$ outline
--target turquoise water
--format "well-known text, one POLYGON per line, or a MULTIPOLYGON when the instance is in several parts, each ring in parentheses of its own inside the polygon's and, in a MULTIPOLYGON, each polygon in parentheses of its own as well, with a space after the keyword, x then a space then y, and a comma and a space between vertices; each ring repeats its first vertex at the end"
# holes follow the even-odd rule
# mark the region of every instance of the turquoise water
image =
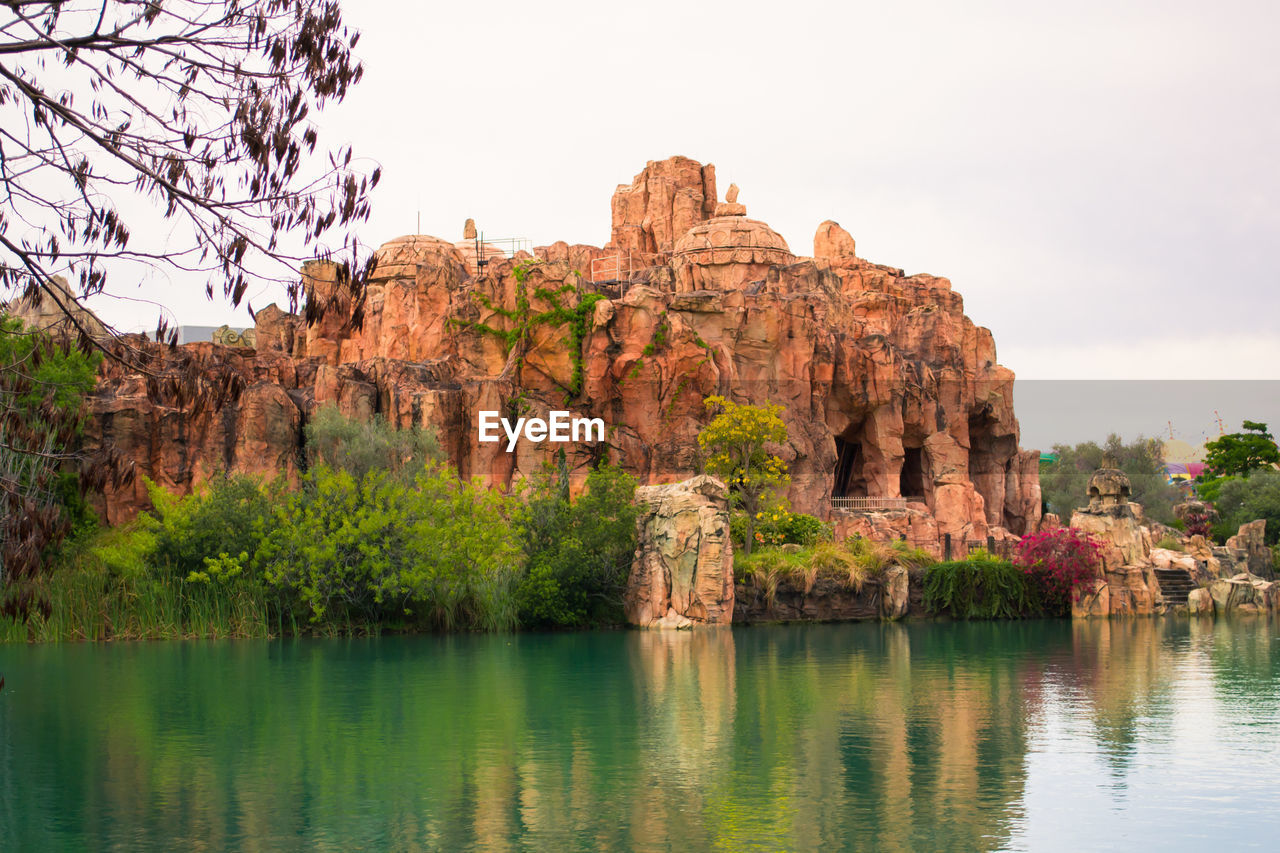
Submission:
POLYGON ((0 847, 17 850, 136 849, 511 850, 1034 849, 1275 849, 1280 830, 1280 629, 1264 620, 1207 622, 1140 620, 1107 624, 1041 623, 783 626, 668 634, 634 632, 262 642, 184 642, 0 647, 0 847))

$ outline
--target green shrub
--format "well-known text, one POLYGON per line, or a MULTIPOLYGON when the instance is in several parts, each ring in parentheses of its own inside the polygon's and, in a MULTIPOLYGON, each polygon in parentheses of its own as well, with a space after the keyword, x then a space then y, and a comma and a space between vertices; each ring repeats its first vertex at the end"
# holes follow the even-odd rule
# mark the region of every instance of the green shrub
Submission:
POLYGON ((820 575, 835 577, 856 593, 861 591, 869 574, 867 570, 846 547, 831 542, 821 542, 814 547, 811 557, 811 565, 815 567, 820 575))
POLYGON ((623 619, 622 599, 636 545, 635 478, 612 465, 604 465, 588 474, 585 491, 577 500, 569 501, 567 472, 545 469, 536 479, 520 517, 524 547, 528 559, 527 570, 516 592, 521 624, 530 627, 564 627, 621 623, 623 619))
POLYGON ((894 563, 894 548, 890 543, 878 542, 857 535, 853 535, 845 541, 844 546, 863 570, 870 575, 878 575, 894 563))
POLYGON ((315 411, 305 428, 307 460, 309 465, 325 465, 332 469, 348 471, 358 483, 371 471, 382 470, 403 482, 409 482, 428 465, 444 460, 434 431, 415 428, 397 430, 380 415, 374 415, 370 421, 364 422, 345 417, 334 404, 325 404, 315 411))
POLYGON ((157 575, 150 566, 156 536, 145 520, 114 528, 104 528, 61 550, 59 563, 48 573, 23 586, 22 598, 36 605, 23 614, 0 614, 0 640, 45 642, 196 638, 269 637, 269 603, 263 586, 248 577, 211 577, 201 584, 165 572, 157 575))
POLYGON ((1157 548, 1176 551, 1184 551, 1183 546, 1180 540, 1170 535, 1165 535, 1156 545, 1157 548))
POLYGON ((735 579, 752 585, 764 599, 766 607, 770 609, 774 606, 779 585, 783 578, 802 574, 808 567, 806 556, 800 553, 787 553, 775 547, 761 547, 749 554, 735 554, 735 579))
POLYGON ((891 544, 893 551, 892 558, 896 564, 908 569, 916 569, 925 568, 935 564, 939 561, 926 549, 922 547, 909 545, 905 540, 894 540, 891 544))
POLYGON ((830 540, 832 533, 832 525, 824 522, 812 515, 801 513, 795 513, 787 512, 779 527, 784 543, 797 544, 805 546, 813 546, 820 542, 830 540))
POLYGON ((970 559, 938 563, 926 570, 924 578, 924 602, 926 609, 935 614, 946 613, 958 619, 975 619, 1018 618, 1030 615, 1038 610, 1033 589, 1025 573, 1008 561, 996 559, 984 553, 971 555, 970 559))
POLYGON ((287 496, 276 513, 274 528, 263 540, 252 563, 268 585, 285 595, 284 605, 296 613, 305 613, 312 624, 355 627, 407 621, 443 629, 507 630, 515 625, 514 586, 523 559, 511 520, 514 511, 513 500, 477 484, 459 482, 451 469, 429 467, 408 486, 375 469, 358 482, 350 472, 322 465, 309 472, 297 491, 287 496))
POLYGON ((111 574, 120 577, 144 577, 151 573, 157 541, 156 526, 149 517, 144 515, 130 523, 112 528, 104 528, 86 540, 79 540, 80 548, 71 555, 70 567, 96 564, 111 574))
POLYGON ((0 452, 0 493, 5 503, 0 518, 0 582, 30 579, 44 571, 67 533, 86 534, 96 521, 84 501, 75 469, 81 454, 83 429, 89 416, 84 402, 94 385, 101 354, 88 353, 6 315, 0 304, 0 452))
POLYGON ((1253 470, 1248 476, 1230 478, 1223 481, 1215 504, 1222 520, 1212 528, 1215 537, 1222 541, 1236 534, 1240 525, 1258 519, 1266 519, 1265 539, 1268 545, 1276 545, 1280 538, 1280 472, 1272 469, 1253 470))
POLYGON ((139 522, 154 532, 154 546, 151 557, 155 569, 162 574, 185 578, 204 569, 206 558, 213 558, 224 553, 234 555, 253 555, 272 524, 274 506, 282 490, 282 484, 265 485, 256 478, 243 475, 215 477, 199 492, 183 498, 174 495, 148 480, 146 484, 154 509, 154 521, 144 517, 139 522))

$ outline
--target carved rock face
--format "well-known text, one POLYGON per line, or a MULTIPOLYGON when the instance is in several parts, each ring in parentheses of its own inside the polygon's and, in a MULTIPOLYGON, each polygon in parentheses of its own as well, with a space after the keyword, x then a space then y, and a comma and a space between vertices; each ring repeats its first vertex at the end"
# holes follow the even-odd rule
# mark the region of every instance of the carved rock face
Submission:
POLYGON ((770 266, 791 264, 796 260, 784 239, 765 223, 738 215, 716 216, 692 228, 675 243, 673 262, 676 275, 677 293, 701 290, 729 290, 739 288, 748 282, 765 278, 770 266))
POLYGON ((1130 480, 1123 471, 1113 468, 1099 468, 1091 477, 1088 485, 1089 505, 1090 512, 1112 507, 1128 506, 1131 489, 1130 480))
POLYGON ((639 540, 624 600, 628 622, 643 627, 685 627, 691 624, 727 624, 733 620, 734 590, 732 547, 730 538, 727 490, 722 482, 704 474, 679 483, 638 488, 637 499, 643 510, 638 522, 639 540))
POLYGON ((371 281, 375 283, 402 278, 414 278, 417 264, 434 260, 438 254, 461 263, 463 259, 459 256, 453 243, 428 235, 406 235, 386 242, 376 251, 378 262, 371 281))

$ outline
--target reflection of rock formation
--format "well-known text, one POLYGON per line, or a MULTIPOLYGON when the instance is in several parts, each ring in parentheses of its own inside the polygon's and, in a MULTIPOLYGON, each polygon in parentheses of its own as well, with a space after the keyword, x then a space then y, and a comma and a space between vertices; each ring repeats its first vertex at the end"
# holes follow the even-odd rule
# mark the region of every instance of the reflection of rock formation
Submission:
POLYGON ((713 805, 725 780, 725 772, 735 761, 737 710, 735 635, 727 631, 647 632, 630 635, 627 646, 638 695, 645 697, 637 737, 642 747, 636 793, 628 805, 631 837, 650 849, 714 849, 713 805))
MULTIPOLYGON (((745 403, 774 402, 785 407, 791 505, 857 526, 870 510, 862 503, 918 498, 892 518, 864 518, 870 528, 901 528, 923 543, 945 534, 968 541, 1035 529, 1039 518, 1038 453, 1019 450, 1010 371, 997 364, 993 335, 964 316, 963 300, 943 277, 913 275, 857 257, 853 238, 829 220, 818 228, 812 257, 796 257, 783 238, 733 200, 717 205, 714 169, 683 157, 652 163, 613 196, 613 234, 606 248, 557 243, 534 250, 541 263, 490 255, 473 226, 460 244, 418 234, 394 239, 383 246, 362 307, 334 285, 333 269, 317 261, 302 271, 310 308, 327 308, 313 326, 271 307, 257 313, 256 358, 237 360, 245 384, 270 383, 296 407, 300 425, 318 404, 331 402, 353 417, 381 413, 394 425, 432 427, 459 473, 504 486, 534 473, 559 446, 522 442, 514 452, 477 440, 476 412, 518 405, 531 417, 559 408, 606 420, 609 448, 585 444, 568 447, 573 489, 581 488, 587 468, 606 454, 646 483, 668 482, 697 474, 696 432, 707 422, 701 399, 716 392, 745 403), (579 317, 576 307, 588 297, 599 300, 579 317), (595 261, 603 262, 601 282, 590 279, 595 261), (362 329, 348 322, 362 308, 362 329)), ((152 383, 144 400, 131 393, 145 378, 113 372, 105 379, 94 405, 101 414, 118 411, 124 395, 147 424, 161 423, 139 465, 156 480, 159 468, 188 472, 173 485, 183 491, 197 484, 205 471, 179 463, 192 444, 237 448, 244 440, 232 421, 216 412, 188 416, 165 382, 152 383)), ((99 427, 104 438, 133 447, 132 422, 107 418, 99 427)), ((125 518, 139 508, 133 496, 110 496, 109 517, 125 518)), ((296 453, 301 434, 286 438, 268 456, 296 453)))

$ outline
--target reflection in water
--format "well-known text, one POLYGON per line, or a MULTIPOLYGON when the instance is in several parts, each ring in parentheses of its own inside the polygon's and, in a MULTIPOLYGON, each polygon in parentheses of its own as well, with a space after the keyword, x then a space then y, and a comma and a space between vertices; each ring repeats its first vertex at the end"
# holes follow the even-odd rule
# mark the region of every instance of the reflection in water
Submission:
POLYGON ((1087 834, 1091 846, 1162 840, 1184 846, 1197 837, 1265 838, 1280 828, 1272 814, 1280 733, 1273 626, 1264 621, 1135 620, 1085 623, 859 624, 713 630, 364 640, 0 647, 0 668, 9 682, 0 699, 0 848, 73 849, 86 846, 278 849, 672 849, 929 849, 1054 848, 1087 834))

